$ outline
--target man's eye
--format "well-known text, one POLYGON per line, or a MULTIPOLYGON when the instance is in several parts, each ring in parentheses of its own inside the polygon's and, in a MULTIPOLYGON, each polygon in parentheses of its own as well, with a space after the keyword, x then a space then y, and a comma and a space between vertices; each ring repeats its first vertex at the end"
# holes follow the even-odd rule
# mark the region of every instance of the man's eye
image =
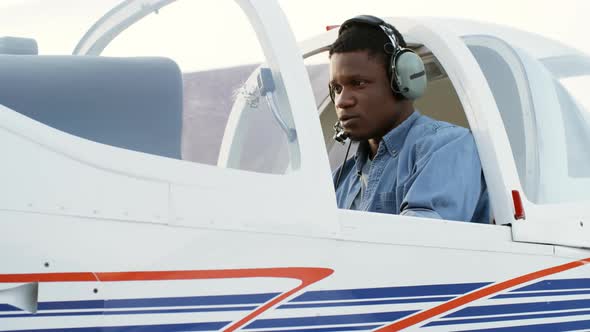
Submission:
POLYGON ((354 80, 353 82, 352 80, 352 85, 354 86, 361 87, 359 86, 364 86, 367 82, 363 80, 354 80))
POLYGON ((332 85, 332 89, 335 93, 339 94, 341 92, 342 88, 340 85, 332 85))

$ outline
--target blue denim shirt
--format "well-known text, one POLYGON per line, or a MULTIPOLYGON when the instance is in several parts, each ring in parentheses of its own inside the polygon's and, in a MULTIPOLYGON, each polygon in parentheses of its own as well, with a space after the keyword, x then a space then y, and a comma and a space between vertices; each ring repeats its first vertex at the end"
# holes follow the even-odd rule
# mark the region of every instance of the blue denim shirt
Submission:
MULTIPOLYGON (((490 210, 487 189, 475 143, 469 130, 444 122, 434 120, 415 111, 410 117, 383 137, 369 171, 368 183, 357 210, 432 218, 489 223, 490 219, 490 210)), ((360 142, 357 154, 342 165, 343 171, 339 185, 336 189, 338 207, 349 209, 361 189, 360 174, 369 152, 368 141, 360 142)), ((334 172, 335 183, 339 169, 334 172)))

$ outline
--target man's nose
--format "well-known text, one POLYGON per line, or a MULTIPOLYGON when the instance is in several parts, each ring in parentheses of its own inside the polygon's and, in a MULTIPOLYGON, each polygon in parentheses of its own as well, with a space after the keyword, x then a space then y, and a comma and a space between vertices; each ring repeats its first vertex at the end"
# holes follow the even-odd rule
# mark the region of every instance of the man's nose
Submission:
POLYGON ((342 89, 341 93, 336 95, 335 102, 336 107, 339 108, 347 108, 353 106, 355 101, 353 95, 346 89, 342 89))

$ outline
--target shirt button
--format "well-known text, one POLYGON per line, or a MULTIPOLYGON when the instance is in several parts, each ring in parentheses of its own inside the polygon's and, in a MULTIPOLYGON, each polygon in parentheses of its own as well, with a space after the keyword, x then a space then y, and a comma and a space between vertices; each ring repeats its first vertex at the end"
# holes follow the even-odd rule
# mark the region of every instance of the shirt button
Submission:
POLYGON ((396 150, 392 150, 392 155, 395 157, 397 157, 398 153, 396 150))

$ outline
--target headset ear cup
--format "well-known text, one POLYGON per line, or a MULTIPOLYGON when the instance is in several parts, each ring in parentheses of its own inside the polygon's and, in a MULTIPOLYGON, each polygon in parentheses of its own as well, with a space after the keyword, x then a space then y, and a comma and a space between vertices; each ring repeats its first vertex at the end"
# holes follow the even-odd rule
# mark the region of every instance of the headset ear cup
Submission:
POLYGON ((416 53, 408 49, 404 49, 394 58, 395 66, 394 79, 397 85, 398 91, 405 97, 412 100, 419 98, 423 95, 427 84, 427 78, 423 61, 421 59, 416 53))

